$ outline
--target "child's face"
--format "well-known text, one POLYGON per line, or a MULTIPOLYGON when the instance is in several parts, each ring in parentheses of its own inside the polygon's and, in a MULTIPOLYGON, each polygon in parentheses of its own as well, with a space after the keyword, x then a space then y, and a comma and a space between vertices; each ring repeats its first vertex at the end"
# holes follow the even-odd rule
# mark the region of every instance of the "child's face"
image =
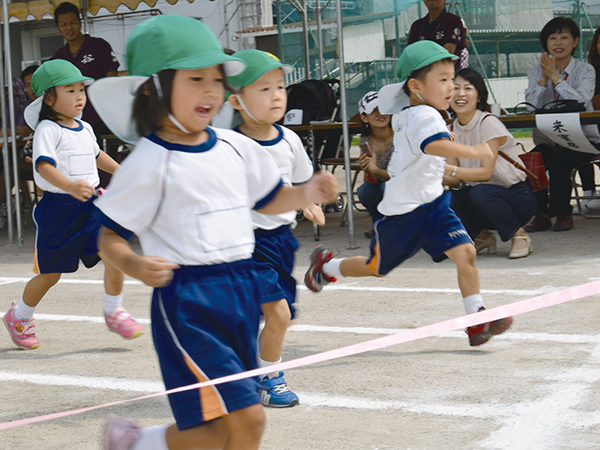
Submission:
MULTIPOLYGON (((413 99, 414 94, 418 93, 426 104, 440 111, 447 110, 450 105, 454 88, 454 63, 451 61, 440 61, 433 64, 432 68, 426 75, 424 80, 417 80, 416 86, 410 99, 413 99)), ((418 104, 419 102, 412 104, 418 104)))
POLYGON ((47 99, 44 101, 55 109, 61 119, 66 119, 71 120, 81 114, 86 103, 86 96, 83 82, 78 82, 76 83, 55 87, 56 97, 53 99, 47 99))
MULTIPOLYGON (((223 103, 224 97, 224 77, 218 65, 202 69, 190 70, 177 70, 174 77, 171 96, 171 110, 173 115, 187 131, 193 134, 201 133, 208 125, 223 103)), ((184 134, 167 119, 165 125, 171 131, 177 134, 184 134)))
POLYGON ((455 111, 458 116, 471 114, 477 109, 478 95, 478 91, 470 82, 459 76, 455 79, 454 86, 454 91, 451 103, 451 108, 455 111))
POLYGON ((287 103, 287 96, 284 79, 283 71, 280 69, 275 69, 266 73, 253 83, 251 85, 245 86, 240 94, 246 106, 255 118, 264 123, 271 124, 276 122, 284 116, 287 103))
POLYGON ((549 54, 557 59, 563 59, 571 56, 578 43, 579 39, 574 39, 568 29, 564 29, 552 34, 547 38, 547 48, 549 54))

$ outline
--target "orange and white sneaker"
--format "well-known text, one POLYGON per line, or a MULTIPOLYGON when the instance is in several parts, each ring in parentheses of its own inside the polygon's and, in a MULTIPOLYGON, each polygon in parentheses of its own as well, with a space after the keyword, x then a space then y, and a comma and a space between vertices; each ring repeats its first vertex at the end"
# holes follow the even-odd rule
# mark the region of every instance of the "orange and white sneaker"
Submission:
POLYGON ((111 332, 117 333, 125 339, 133 339, 139 337, 144 333, 143 328, 123 307, 118 307, 108 314, 104 314, 106 324, 111 332))
POLYGON ((26 350, 39 348, 39 341, 35 335, 35 324, 33 319, 26 321, 16 319, 13 314, 16 304, 13 302, 11 307, 2 319, 14 344, 18 347, 26 350))

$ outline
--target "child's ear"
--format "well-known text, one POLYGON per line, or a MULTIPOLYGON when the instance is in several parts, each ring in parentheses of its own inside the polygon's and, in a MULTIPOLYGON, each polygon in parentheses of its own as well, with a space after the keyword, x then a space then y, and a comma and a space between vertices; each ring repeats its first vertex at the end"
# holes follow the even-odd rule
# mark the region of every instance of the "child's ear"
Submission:
POLYGON ((420 88, 421 86, 419 80, 415 78, 410 78, 407 82, 408 89, 412 92, 414 93, 418 93, 420 92, 420 88))
POLYGON ((228 100, 234 109, 239 111, 243 110, 243 108, 240 103, 236 94, 230 94, 228 100))
POLYGON ((54 95, 50 92, 46 92, 48 93, 43 94, 43 102, 47 105, 51 107, 53 106, 54 102, 54 95))

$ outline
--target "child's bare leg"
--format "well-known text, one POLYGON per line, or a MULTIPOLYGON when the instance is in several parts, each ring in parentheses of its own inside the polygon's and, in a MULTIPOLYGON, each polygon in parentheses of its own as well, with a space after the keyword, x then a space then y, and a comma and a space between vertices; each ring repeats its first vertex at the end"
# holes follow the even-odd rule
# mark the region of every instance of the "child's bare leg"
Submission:
POLYGON ((201 449, 219 449, 224 448, 229 437, 229 431, 226 423, 223 419, 219 419, 201 426, 183 431, 179 431, 174 423, 166 430, 166 441, 167 445, 170 450, 201 449))
POLYGON ((380 277, 384 275, 379 275, 371 270, 367 265, 368 258, 360 256, 355 257, 345 258, 341 261, 340 266, 340 270, 343 276, 348 277, 358 277, 375 276, 380 277))
POLYGON ((257 450, 266 424, 266 416, 262 404, 257 404, 234 412, 224 417, 229 433, 229 437, 223 450, 257 450))
POLYGON ((291 320, 291 313, 287 301, 284 299, 273 302, 265 303, 261 305, 265 319, 265 324, 259 338, 260 359, 269 362, 278 362, 281 358, 282 348, 286 332, 291 320))
POLYGON ((36 307, 48 291, 61 279, 61 273, 49 273, 47 274, 39 274, 33 277, 26 285, 23 294, 23 302, 30 307, 36 307))
POLYGON ((105 267, 104 276, 104 282, 105 292, 109 295, 116 296, 122 293, 125 275, 111 264, 107 260, 102 253, 99 253, 100 257, 103 261, 105 267))
POLYGON ((463 297, 480 293, 480 284, 477 266, 476 265, 476 254, 475 247, 471 244, 461 244, 445 252, 448 257, 456 264, 458 272, 458 281, 460 290, 463 297))

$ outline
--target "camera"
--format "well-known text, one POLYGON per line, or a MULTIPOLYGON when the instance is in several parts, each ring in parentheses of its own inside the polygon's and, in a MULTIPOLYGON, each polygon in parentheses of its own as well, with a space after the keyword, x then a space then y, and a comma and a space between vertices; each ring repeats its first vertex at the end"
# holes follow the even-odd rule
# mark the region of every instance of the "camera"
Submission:
POLYGON ((32 142, 30 139, 24 146, 19 149, 20 155, 23 160, 27 157, 32 157, 33 150, 32 147, 32 142))

